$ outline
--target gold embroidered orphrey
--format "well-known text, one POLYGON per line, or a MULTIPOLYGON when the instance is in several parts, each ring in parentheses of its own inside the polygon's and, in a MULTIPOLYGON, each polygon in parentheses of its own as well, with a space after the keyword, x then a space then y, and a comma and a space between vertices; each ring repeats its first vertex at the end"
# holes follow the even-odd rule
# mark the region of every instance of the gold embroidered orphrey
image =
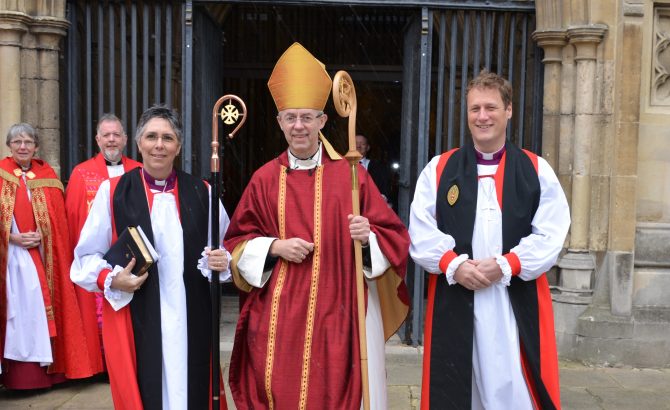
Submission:
POLYGON ((458 186, 455 184, 453 185, 452 185, 448 191, 447 196, 447 200, 450 206, 452 206, 457 202, 459 194, 459 190, 458 186))

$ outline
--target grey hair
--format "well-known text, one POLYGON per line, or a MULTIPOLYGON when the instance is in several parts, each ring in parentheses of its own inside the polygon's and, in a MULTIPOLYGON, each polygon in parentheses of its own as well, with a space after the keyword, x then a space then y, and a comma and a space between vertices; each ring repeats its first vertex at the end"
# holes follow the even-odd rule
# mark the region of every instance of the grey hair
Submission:
POLYGON ((180 118, 177 112, 173 109, 161 104, 157 104, 147 109, 142 113, 137 125, 135 135, 135 141, 138 143, 145 130, 146 126, 149 121, 155 118, 160 118, 169 122, 175 134, 180 145, 183 143, 182 128, 180 118))
POLYGON ((100 131, 100 127, 102 123, 107 121, 112 122, 118 122, 121 126, 123 134, 124 136, 126 133, 122 122, 115 114, 111 113, 104 113, 98 120, 96 127, 96 132, 98 135, 100 131))
POLYGON ((30 124, 24 123, 18 123, 11 126, 8 131, 6 139, 6 144, 9 148, 11 140, 20 135, 24 134, 32 138, 35 142, 35 146, 39 146, 39 139, 35 130, 30 124))

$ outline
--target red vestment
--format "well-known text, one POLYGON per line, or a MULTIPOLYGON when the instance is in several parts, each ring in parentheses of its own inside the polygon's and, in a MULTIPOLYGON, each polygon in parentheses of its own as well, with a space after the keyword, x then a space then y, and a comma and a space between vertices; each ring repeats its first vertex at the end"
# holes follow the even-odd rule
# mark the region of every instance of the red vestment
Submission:
MULTIPOLYGON (((26 227, 28 230, 39 229, 42 234, 42 256, 36 248, 29 251, 36 266, 42 287, 47 318, 49 325, 53 362, 47 369, 47 373, 62 373, 68 378, 81 378, 93 375, 92 367, 88 356, 82 347, 87 345, 74 288, 69 276, 72 255, 65 215, 62 184, 51 167, 43 161, 33 159, 25 185, 21 181, 21 169, 10 156, 0 161, 0 336, 0 352, 4 352, 8 304, 13 302, 7 299, 7 258, 12 217, 16 217, 17 225, 26 227), (28 203, 26 188, 30 190, 32 197, 28 203)), ((6 365, 4 357, 0 357, 3 367, 6 365)))
MULTIPOLYGON (((297 408, 303 404, 308 408, 359 409, 361 402, 360 352, 358 338, 354 251, 347 216, 352 213, 352 207, 349 164, 344 160, 331 160, 324 150, 322 165, 312 170, 287 170, 288 160, 286 152, 263 166, 254 174, 234 214, 226 235, 225 247, 233 253, 232 270, 236 285, 249 293, 241 309, 230 366, 230 387, 238 409, 269 409, 271 399, 275 408, 297 408), (300 264, 289 263, 280 259, 275 265, 269 280, 262 288, 251 288, 240 276, 236 266, 247 242, 257 237, 300 238, 314 243, 314 251, 300 264)), ((407 291, 404 280, 409 244, 407 231, 394 212, 389 208, 363 168, 359 166, 361 215, 367 217, 381 249, 392 266, 376 281, 379 291, 385 337, 390 337, 404 320, 408 307, 407 291)))
MULTIPOLYGON (((110 178, 103 154, 99 153, 94 157, 77 165, 72 171, 65 193, 65 200, 70 238, 72 249, 76 247, 80 233, 88 215, 92 203, 101 183, 110 178)), ((88 343, 88 350, 95 373, 103 371, 103 358, 100 340, 100 332, 98 319, 102 316, 101 304, 95 300, 102 297, 77 286, 75 288, 88 343)), ((138 162, 123 155, 121 162, 125 172, 142 165, 138 162)))

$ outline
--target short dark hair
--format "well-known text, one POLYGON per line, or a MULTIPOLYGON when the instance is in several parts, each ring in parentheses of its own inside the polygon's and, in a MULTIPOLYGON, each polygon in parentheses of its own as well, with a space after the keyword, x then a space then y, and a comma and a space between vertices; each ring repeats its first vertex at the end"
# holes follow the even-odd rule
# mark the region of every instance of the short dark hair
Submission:
POLYGON ((14 124, 9 128, 6 139, 6 144, 9 148, 11 140, 20 135, 24 134, 32 138, 35 143, 35 147, 39 146, 39 139, 35 129, 29 124, 25 123, 18 123, 14 124))
POLYGON ((122 122, 115 114, 111 113, 104 113, 98 120, 96 127, 96 132, 98 135, 100 131, 100 127, 102 123, 108 121, 113 122, 117 122, 122 125, 121 126, 124 136, 125 134, 125 130, 122 122))
POLYGON ((494 89, 499 91, 505 108, 507 108, 512 102, 512 88, 509 81, 496 73, 489 72, 488 70, 484 69, 475 77, 468 84, 466 91, 466 99, 472 89, 494 89))
POLYGON ((182 128, 180 118, 178 114, 174 109, 162 104, 158 104, 146 109, 142 114, 137 125, 135 135, 135 141, 139 142, 147 123, 154 118, 162 118, 169 122, 178 140, 179 144, 183 144, 182 128))

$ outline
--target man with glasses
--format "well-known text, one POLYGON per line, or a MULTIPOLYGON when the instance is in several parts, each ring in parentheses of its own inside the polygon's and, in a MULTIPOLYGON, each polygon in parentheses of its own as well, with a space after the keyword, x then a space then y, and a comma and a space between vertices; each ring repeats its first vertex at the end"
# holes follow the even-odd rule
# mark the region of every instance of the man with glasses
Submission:
POLYGON ((29 389, 46 388, 66 379, 89 377, 94 373, 87 352, 82 348, 86 343, 74 288, 68 274, 72 257, 65 215, 62 184, 49 164, 34 157, 39 149, 39 139, 33 127, 28 124, 22 123, 11 126, 7 135, 6 143, 12 155, 0 161, 0 314, 0 383, 9 389, 29 389))
POLYGON ((284 53, 275 66, 268 85, 278 111, 277 122, 288 144, 288 149, 255 172, 232 218, 224 246, 232 252, 231 268, 236 285, 247 293, 241 311, 231 360, 230 384, 237 409, 296 408, 360 408, 362 398, 353 240, 360 240, 364 247, 364 262, 367 287, 367 348, 369 364, 371 409, 387 409, 383 343, 394 333, 405 318, 408 308, 407 290, 403 281, 408 254, 409 238, 405 227, 385 202, 364 168, 359 165, 361 216, 353 216, 349 165, 332 147, 320 132, 328 119, 323 110, 331 90, 331 79, 321 63, 296 42, 284 53))
MULTIPOLYGON (((101 183, 110 178, 121 175, 128 171, 141 165, 140 163, 124 156, 123 152, 127 142, 127 137, 120 119, 113 114, 107 113, 100 117, 97 124, 96 141, 100 151, 95 157, 77 165, 73 170, 66 191, 66 208, 70 237, 70 242, 73 249, 76 245, 94 199, 101 183)), ((88 292, 76 286, 77 295, 87 336, 88 350, 97 373, 102 372, 104 368, 103 353, 101 348, 102 306, 102 294, 88 292)))

